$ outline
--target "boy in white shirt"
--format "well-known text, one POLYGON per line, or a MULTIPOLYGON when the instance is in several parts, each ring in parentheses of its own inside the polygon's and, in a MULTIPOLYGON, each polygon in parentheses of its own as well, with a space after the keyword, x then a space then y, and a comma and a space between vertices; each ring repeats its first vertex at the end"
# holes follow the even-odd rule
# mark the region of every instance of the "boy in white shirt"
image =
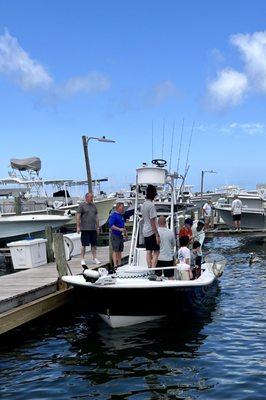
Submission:
MULTIPOLYGON (((179 240, 179 243, 180 247, 178 251, 178 259, 179 263, 184 263, 189 265, 190 267, 191 260, 191 256, 190 251, 187 246, 188 246, 190 240, 188 236, 181 236, 179 240)), ((191 269, 189 269, 189 276, 191 280, 193 277, 193 275, 191 269)))

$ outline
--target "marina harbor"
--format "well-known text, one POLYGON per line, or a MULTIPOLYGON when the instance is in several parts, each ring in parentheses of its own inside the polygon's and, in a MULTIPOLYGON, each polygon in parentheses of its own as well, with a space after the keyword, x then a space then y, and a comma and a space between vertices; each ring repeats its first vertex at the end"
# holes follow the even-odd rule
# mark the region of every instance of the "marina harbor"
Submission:
POLYGON ((208 0, 166 1, 77 0, 59 1, 10 0, 0 2, 0 93, 1 107, 0 132, 0 400, 265 400, 266 254, 266 124, 265 109, 266 83, 266 2, 262 0, 225 2, 208 0))

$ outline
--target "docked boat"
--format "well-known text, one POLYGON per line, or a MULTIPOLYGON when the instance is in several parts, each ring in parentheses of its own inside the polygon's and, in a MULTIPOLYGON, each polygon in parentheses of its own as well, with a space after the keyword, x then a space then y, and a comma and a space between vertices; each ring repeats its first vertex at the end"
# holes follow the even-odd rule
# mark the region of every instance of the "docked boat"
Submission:
MULTIPOLYGON (((87 181, 82 180, 62 179, 43 179, 38 176, 41 168, 41 161, 37 156, 25 159, 10 159, 11 170, 8 177, 0 179, 0 212, 4 217, 15 216, 15 197, 19 197, 21 206, 21 211, 22 215, 37 214, 55 214, 63 216, 66 212, 73 217, 67 221, 68 227, 75 226, 75 214, 79 204, 84 201, 84 194, 87 187, 87 181), (71 191, 76 192, 74 196, 69 194, 71 191)), ((100 226, 105 225, 116 198, 104 196, 99 186, 104 182, 108 181, 108 178, 98 179, 93 181, 94 187, 98 189, 94 199, 98 212, 100 226)))
MULTIPOLYGON (((264 208, 259 208, 243 207, 241 215, 241 228, 262 230, 266 229, 266 214, 264 208)), ((219 204, 214 207, 219 213, 219 215, 222 219, 224 223, 230 227, 235 227, 235 225, 232 216, 231 210, 231 206, 226 204, 219 204)))
POLYGON ((0 240, 6 241, 15 237, 17 238, 28 237, 33 234, 40 233, 45 231, 46 226, 50 226, 54 229, 60 228, 64 225, 71 219, 69 216, 47 215, 34 215, 31 214, 27 215, 3 216, 0 216, 0 240))
POLYGON ((84 291, 93 311, 99 314, 102 319, 112 327, 123 327, 161 318, 170 314, 198 308, 207 304, 212 297, 217 286, 217 279, 222 273, 225 262, 214 259, 209 261, 202 265, 202 272, 199 278, 190 281, 188 272, 189 266, 185 264, 179 264, 175 266, 158 268, 148 268, 146 261, 146 252, 143 239, 141 206, 144 201, 144 194, 148 184, 152 184, 157 187, 158 191, 164 189, 168 194, 165 202, 155 202, 158 216, 163 215, 167 218, 168 226, 176 235, 178 228, 178 211, 175 186, 176 174, 170 174, 165 167, 166 162, 159 160, 153 160, 153 166, 144 165, 137 169, 135 208, 131 245, 128 264, 117 269, 116 273, 108 274, 107 270, 103 268, 98 270, 87 270, 82 274, 75 276, 71 275, 62 277, 64 281, 78 289, 84 291), (166 269, 174 269, 174 280, 163 277, 166 269), (162 271, 162 276, 157 276, 158 271, 162 271))

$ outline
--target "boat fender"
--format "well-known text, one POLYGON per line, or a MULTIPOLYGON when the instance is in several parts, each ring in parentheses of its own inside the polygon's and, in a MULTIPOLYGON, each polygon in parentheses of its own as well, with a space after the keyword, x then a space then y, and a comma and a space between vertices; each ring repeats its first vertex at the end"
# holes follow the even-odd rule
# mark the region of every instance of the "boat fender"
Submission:
POLYGON ((98 271, 90 269, 88 269, 83 272, 84 279, 85 277, 86 282, 90 282, 94 283, 95 282, 99 279, 100 275, 100 273, 98 271))
POLYGON ((215 277, 219 278, 220 277, 223 275, 224 266, 216 262, 214 262, 213 265, 212 270, 213 268, 213 272, 215 276, 215 277))

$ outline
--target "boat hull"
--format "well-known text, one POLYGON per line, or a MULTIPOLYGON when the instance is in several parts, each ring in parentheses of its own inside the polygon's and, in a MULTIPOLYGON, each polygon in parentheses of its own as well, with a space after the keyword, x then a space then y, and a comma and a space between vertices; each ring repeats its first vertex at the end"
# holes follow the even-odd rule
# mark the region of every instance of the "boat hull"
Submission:
MULTIPOLYGON (((264 209, 246 209, 242 210, 241 221, 241 227, 243 228, 252 229, 256 229, 261 230, 266 229, 266 225, 265 214, 264 209)), ((231 213, 231 209, 229 208, 222 207, 218 207, 216 208, 219 212, 220 217, 222 218, 225 224, 231 227, 235 226, 231 213)))
POLYGON ((130 288, 120 288, 115 289, 111 287, 102 287, 98 288, 94 286, 87 288, 79 287, 78 296, 83 305, 86 304, 88 310, 99 314, 104 321, 111 327, 121 327, 133 325, 161 318, 168 315, 181 314, 187 311, 193 312, 193 310, 197 312, 201 309, 206 309, 212 301, 217 290, 217 278, 211 284, 199 286, 176 287, 130 288))
POLYGON ((45 231, 46 226, 50 226, 54 229, 59 228, 66 224, 70 219, 67 217, 53 216, 45 215, 44 216, 32 215, 26 216, 21 216, 0 217, 0 239, 2 240, 25 237, 29 235, 45 231))

